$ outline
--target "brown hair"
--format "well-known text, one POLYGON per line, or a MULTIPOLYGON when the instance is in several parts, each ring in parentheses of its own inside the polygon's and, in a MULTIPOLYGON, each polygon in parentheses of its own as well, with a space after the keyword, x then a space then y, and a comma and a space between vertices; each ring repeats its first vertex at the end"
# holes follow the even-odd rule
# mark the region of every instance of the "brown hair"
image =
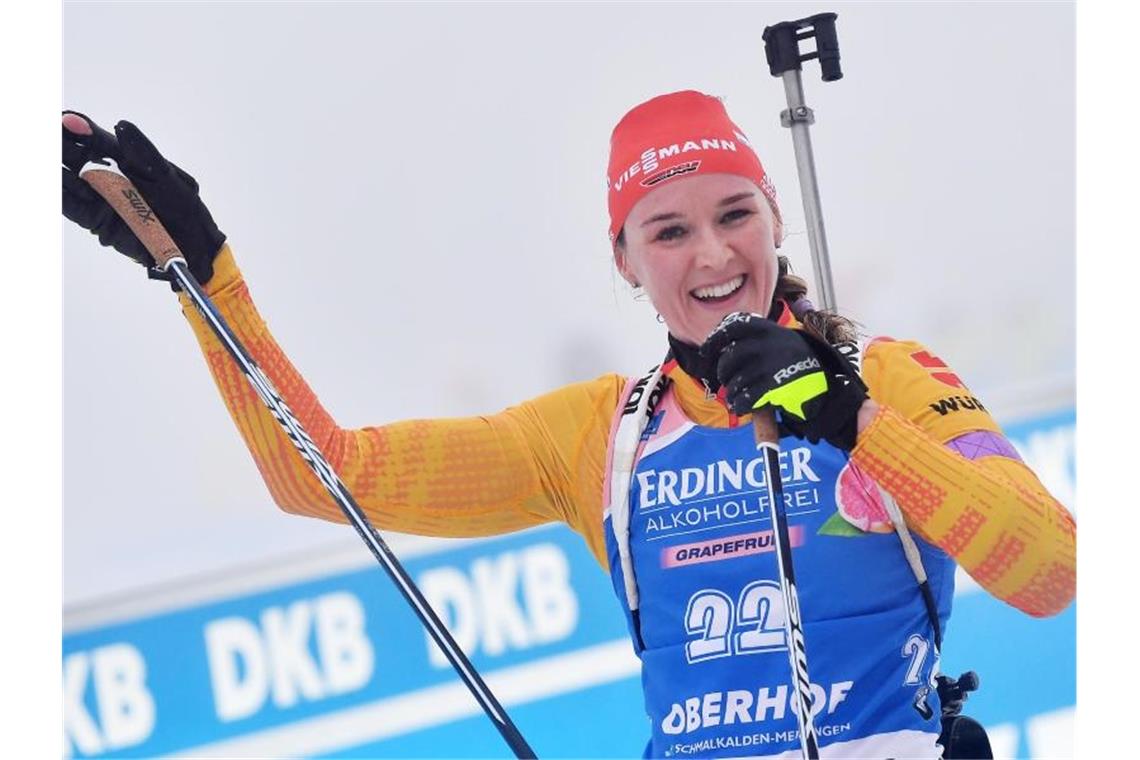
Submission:
POLYGON ((796 318, 812 333, 832 344, 853 342, 858 340, 859 331, 856 323, 848 318, 830 311, 818 310, 806 296, 808 285, 806 280, 792 273, 789 259, 785 256, 778 256, 778 279, 774 294, 774 298, 786 301, 796 318))

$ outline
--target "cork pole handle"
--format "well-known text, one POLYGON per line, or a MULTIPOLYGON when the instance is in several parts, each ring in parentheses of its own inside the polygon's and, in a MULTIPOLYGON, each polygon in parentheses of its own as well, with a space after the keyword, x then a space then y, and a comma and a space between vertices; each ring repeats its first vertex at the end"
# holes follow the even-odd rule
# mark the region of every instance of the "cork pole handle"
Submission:
POLYGON ((776 445, 779 441, 779 435, 774 410, 770 405, 754 411, 752 415, 752 422, 757 445, 766 443, 776 445))
POLYGON ((139 192, 127 178, 116 172, 101 168, 86 168, 80 172, 80 177, 90 184, 110 205, 115 212, 124 220, 153 258, 157 267, 165 272, 171 261, 178 260, 185 262, 185 258, 153 210, 145 201, 139 192))

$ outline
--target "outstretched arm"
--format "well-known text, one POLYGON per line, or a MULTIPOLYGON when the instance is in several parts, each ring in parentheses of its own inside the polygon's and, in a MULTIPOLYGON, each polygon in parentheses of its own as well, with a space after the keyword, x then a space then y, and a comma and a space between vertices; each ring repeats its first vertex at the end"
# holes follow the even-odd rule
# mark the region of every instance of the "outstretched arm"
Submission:
MULTIPOLYGON (((214 304, 267 375, 376 526, 407 533, 452 537, 493 535, 553 521, 565 521, 584 535, 595 552, 600 551, 600 536, 589 517, 599 514, 600 484, 606 431, 622 382, 616 375, 572 385, 493 415, 463 418, 406 421, 358 429, 340 428, 275 341, 256 309, 230 250, 226 246, 214 262, 215 273, 205 287, 214 304)), ((287 512, 343 522, 345 518, 211 331, 183 294, 183 311, 191 324, 224 401, 275 502, 287 512)))

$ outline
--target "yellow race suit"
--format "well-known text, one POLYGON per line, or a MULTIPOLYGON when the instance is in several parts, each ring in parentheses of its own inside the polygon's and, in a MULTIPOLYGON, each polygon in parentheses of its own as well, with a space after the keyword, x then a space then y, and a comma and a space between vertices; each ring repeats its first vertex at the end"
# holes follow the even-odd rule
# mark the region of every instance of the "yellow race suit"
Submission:
MULTIPOLYGON (((384 530, 440 537, 492 536, 558 520, 579 533, 604 569, 608 564, 603 536, 603 491, 609 430, 626 378, 615 374, 572 384, 488 416, 409 420, 358 429, 340 428, 283 352, 256 309, 228 244, 215 259, 213 276, 204 287, 215 306, 280 393, 374 524, 384 530)), ((876 339, 863 353, 862 376, 881 411, 859 437, 851 458, 895 498, 911 529, 952 556, 977 582, 995 596, 1034 616, 1057 614, 1075 595, 1075 524, 1069 512, 1047 492, 1030 469, 1016 457, 1001 454, 965 456, 944 444, 978 431, 1000 434, 1000 428, 946 365, 917 342, 876 339)), ((345 523, 345 517, 184 294, 183 306, 221 395, 275 502, 286 512, 345 523)), ((669 370, 686 416, 701 425, 723 427, 749 423, 731 414, 674 364, 669 370)))

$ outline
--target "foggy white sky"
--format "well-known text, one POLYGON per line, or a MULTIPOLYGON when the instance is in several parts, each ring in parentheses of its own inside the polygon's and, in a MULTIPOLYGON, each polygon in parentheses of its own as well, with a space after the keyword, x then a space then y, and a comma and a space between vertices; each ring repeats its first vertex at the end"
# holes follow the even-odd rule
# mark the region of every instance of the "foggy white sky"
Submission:
MULTIPOLYGON (((81 2, 64 5, 64 103, 109 127, 119 118, 132 119, 171 158, 195 175, 275 335, 343 426, 361 426, 410 417, 487 413, 562 384, 611 371, 637 373, 664 355, 664 335, 648 303, 635 303, 613 272, 607 245, 604 176, 611 126, 629 107, 656 94, 691 87, 723 96, 776 183, 792 235, 786 247, 799 273, 811 273, 790 137, 778 124, 784 89, 766 70, 761 35, 764 25, 836 9, 845 79, 824 85, 811 67, 805 79, 835 282, 842 309, 874 333, 921 339, 949 362, 1001 420, 1013 418, 1032 395, 1070 404, 1074 359, 1074 10, 1066 4, 949 3, 576 5, 210 4, 81 2)), ((348 528, 278 514, 225 411, 170 291, 80 230, 65 231, 65 602, 75 603, 192 574, 356 539, 348 528), (177 450, 180 478, 157 455, 177 450)))

